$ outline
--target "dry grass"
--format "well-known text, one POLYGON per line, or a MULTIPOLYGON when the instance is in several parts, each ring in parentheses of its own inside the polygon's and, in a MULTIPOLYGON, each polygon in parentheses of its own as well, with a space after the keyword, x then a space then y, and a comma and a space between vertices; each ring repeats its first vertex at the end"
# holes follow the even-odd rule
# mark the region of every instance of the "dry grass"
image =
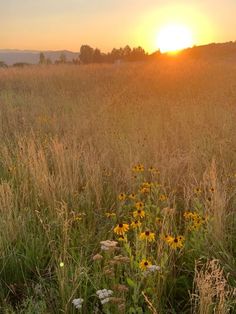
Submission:
MULTIPOLYGON (((158 288, 162 299, 145 294, 151 305, 159 313, 189 313, 190 307, 186 298, 193 281, 195 260, 202 258, 216 258, 224 265, 233 286, 235 273, 235 218, 236 128, 235 124, 236 108, 236 64, 222 61, 210 62, 176 58, 154 63, 126 64, 118 66, 71 66, 67 65, 0 70, 0 210, 1 214, 0 233, 2 290, 0 306, 11 311, 28 299, 22 313, 35 304, 34 286, 40 284, 43 303, 37 313, 58 313, 59 309, 72 314, 71 301, 80 291, 89 296, 102 279, 92 276, 91 256, 97 252, 100 241, 106 239, 114 226, 109 221, 105 223, 104 213, 117 207, 117 196, 121 191, 132 192, 134 181, 130 170, 135 163, 142 162, 146 167, 155 166, 160 170, 159 181, 168 197, 165 207, 175 208, 174 214, 163 213, 164 224, 162 228, 163 233, 173 229, 183 231, 182 218, 183 211, 196 208, 208 218, 207 230, 192 237, 186 245, 186 251, 167 260, 163 277, 158 279, 158 288), (196 202, 193 191, 198 186, 202 191, 202 199, 196 202), (78 214, 85 215, 81 221, 73 221, 78 214), (61 260, 68 266, 62 269, 59 265, 61 260), (209 188, 213 188, 215 193, 210 193, 209 188), (176 279, 171 283, 172 275, 176 279)), ((202 283, 207 275, 207 271, 194 274, 200 300, 211 307, 212 297, 206 303, 201 291, 202 283)), ((197 313, 210 313, 199 300, 197 313)), ((164 255, 164 244, 159 244, 156 256, 164 255)), ((86 313, 92 313, 90 304, 86 313)), ((214 313, 228 313, 228 309, 223 311, 214 313)))

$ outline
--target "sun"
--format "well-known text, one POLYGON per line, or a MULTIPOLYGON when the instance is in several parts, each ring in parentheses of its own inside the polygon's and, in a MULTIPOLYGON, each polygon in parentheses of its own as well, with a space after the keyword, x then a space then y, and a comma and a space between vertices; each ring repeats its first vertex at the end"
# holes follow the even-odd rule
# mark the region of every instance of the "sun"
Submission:
POLYGON ((168 24, 170 25, 163 26, 160 30, 158 34, 157 41, 157 46, 160 50, 162 53, 169 52, 176 52, 185 48, 192 47, 194 43, 193 40, 193 36, 191 30, 187 26, 179 24, 168 24))

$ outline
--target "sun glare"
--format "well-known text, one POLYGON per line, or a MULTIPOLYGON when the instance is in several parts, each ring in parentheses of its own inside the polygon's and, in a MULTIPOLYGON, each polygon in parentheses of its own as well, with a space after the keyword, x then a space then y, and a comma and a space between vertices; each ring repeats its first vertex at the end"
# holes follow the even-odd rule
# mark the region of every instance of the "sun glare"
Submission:
POLYGON ((167 52, 176 52, 185 48, 193 46, 193 36, 190 29, 187 26, 175 24, 171 24, 162 27, 159 32, 157 40, 157 45, 160 50, 162 53, 167 52))

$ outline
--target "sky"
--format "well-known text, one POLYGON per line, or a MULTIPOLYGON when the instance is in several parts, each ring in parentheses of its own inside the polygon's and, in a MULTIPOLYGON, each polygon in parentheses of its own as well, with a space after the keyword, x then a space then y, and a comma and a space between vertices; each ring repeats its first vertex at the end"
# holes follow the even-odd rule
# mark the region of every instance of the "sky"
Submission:
POLYGON ((56 0, 0 0, 0 49, 58 50, 63 49, 79 51, 81 45, 86 44, 100 49, 105 52, 109 51, 114 47, 119 48, 128 44, 132 47, 141 46, 148 52, 155 51, 158 47, 157 39, 160 31, 166 25, 172 23, 179 23, 191 30, 194 44, 199 45, 214 42, 236 41, 236 0, 188 0, 184 1, 170 0, 56 0))

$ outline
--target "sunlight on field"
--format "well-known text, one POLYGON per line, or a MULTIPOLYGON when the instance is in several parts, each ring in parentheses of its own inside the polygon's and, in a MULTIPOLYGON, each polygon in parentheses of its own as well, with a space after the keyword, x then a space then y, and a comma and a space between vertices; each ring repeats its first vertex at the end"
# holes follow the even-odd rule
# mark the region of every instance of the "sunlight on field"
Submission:
POLYGON ((235 232, 236 136, 235 113, 236 92, 235 87, 236 65, 232 63, 199 61, 181 58, 153 63, 89 66, 37 66, 21 69, 0 69, 0 227, 1 275, 0 308, 8 309, 7 313, 76 313, 76 308, 83 307, 83 313, 209 313, 207 309, 214 309, 215 313, 229 313, 230 308, 235 310, 235 232))

